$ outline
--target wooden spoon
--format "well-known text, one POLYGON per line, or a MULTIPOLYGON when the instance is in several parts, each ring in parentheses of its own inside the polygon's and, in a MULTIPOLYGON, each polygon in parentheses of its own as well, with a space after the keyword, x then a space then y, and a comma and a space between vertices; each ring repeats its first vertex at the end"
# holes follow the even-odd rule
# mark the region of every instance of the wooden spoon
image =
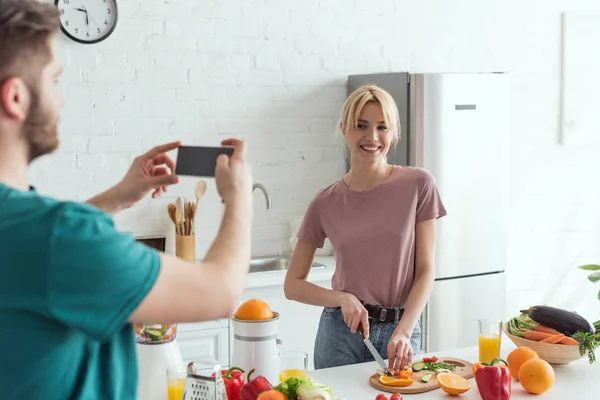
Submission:
POLYGON ((205 194, 207 187, 206 182, 202 180, 201 180, 197 182, 195 190, 196 200, 196 208, 201 197, 205 194))
POLYGON ((206 182, 203 180, 199 180, 196 185, 195 192, 196 197, 196 201, 195 205, 192 210, 192 214, 191 218, 192 222, 192 234, 196 233, 195 232, 195 215, 199 201, 203 196, 206 192, 207 186, 206 182))
POLYGON ((178 197, 176 201, 176 223, 177 227, 176 228, 179 234, 182 234, 180 226, 183 218, 184 218, 183 213, 183 202, 181 197, 178 197))
POLYGON ((168 213, 170 218, 175 225, 176 222, 176 208, 175 204, 169 203, 168 206, 168 213))

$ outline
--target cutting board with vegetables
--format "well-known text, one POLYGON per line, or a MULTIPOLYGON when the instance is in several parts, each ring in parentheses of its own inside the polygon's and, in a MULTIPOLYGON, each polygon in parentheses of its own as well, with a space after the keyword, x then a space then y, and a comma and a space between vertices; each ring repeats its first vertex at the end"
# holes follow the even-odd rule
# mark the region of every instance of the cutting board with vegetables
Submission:
MULTIPOLYGON (((394 382, 387 384, 381 383, 380 379, 381 375, 377 373, 372 375, 369 380, 370 385, 376 389, 392 393, 411 394, 423 393, 429 391, 440 388, 436 378, 437 372, 447 372, 449 371, 466 379, 470 379, 474 376, 473 371, 473 364, 465 360, 455 358, 443 357, 438 359, 434 357, 434 361, 427 359, 420 361, 415 361, 412 365, 413 372, 411 378, 413 382, 409 385, 405 386, 389 386, 394 384, 394 382)), ((403 379, 396 382, 396 384, 403 385, 410 383, 403 379)))

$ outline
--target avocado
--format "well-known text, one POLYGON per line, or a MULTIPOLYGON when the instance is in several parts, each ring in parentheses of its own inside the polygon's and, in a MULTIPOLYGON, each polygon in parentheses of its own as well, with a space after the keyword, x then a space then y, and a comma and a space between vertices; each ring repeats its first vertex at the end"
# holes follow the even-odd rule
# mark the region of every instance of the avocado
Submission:
POLYGON ((417 362, 413 364, 412 365, 412 369, 415 373, 416 372, 420 371, 426 368, 426 366, 424 362, 417 362))
POLYGON ((426 374, 428 375, 424 375, 421 379, 421 381, 426 383, 429 382, 433 374, 426 374))
POLYGON ((146 334, 151 340, 156 341, 162 340, 164 336, 160 330, 152 329, 145 329, 145 332, 146 334))

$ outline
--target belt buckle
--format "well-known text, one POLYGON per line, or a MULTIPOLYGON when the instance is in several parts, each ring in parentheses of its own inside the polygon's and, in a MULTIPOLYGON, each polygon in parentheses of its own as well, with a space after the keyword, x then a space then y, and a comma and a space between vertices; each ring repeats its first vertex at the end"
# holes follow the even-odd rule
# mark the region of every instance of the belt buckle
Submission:
POLYGON ((385 322, 386 321, 387 313, 387 309, 383 308, 380 313, 379 321, 381 322, 385 322))

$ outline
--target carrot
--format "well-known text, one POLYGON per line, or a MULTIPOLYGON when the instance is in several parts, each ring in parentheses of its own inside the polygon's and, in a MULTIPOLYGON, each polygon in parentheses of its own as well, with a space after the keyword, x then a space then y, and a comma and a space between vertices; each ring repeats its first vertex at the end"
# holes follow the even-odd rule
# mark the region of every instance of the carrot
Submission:
POLYGON ((560 340, 564 339, 565 335, 563 334, 558 334, 542 340, 540 342, 553 344, 557 344, 560 340))
POLYGON ((564 338, 559 341, 559 343, 569 345, 579 345, 579 342, 575 339, 571 337, 565 336, 564 338))
POLYGON ((536 331, 548 333, 555 335, 559 335, 560 333, 560 332, 552 328, 550 328, 540 324, 537 324, 534 329, 536 331))
POLYGON ((556 336, 549 333, 541 332, 533 330, 525 329, 524 330, 524 335, 525 339, 536 341, 540 341, 553 336, 556 336))

